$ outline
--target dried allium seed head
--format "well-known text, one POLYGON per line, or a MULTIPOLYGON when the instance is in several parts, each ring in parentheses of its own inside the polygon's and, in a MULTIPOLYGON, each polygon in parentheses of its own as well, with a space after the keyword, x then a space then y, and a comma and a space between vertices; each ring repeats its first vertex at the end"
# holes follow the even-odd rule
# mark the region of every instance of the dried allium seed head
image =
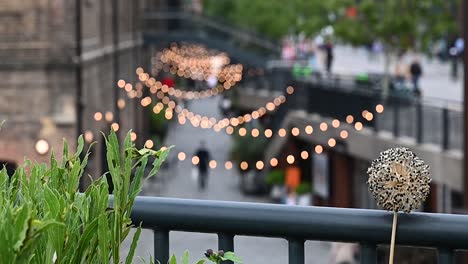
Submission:
POLYGON ((373 161, 367 172, 369 176, 368 182, 370 190, 377 202, 378 206, 390 211, 403 211, 408 213, 412 210, 418 208, 428 195, 430 190, 429 184, 431 181, 429 170, 429 166, 425 164, 423 160, 419 158, 407 148, 392 148, 382 152, 378 158, 373 161))

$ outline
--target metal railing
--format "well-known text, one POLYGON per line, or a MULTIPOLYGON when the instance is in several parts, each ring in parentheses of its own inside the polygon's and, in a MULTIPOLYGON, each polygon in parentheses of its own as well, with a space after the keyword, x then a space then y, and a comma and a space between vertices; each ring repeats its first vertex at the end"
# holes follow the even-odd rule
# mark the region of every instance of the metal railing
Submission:
MULTIPOLYGON (((279 238, 288 240, 289 264, 305 264, 305 252, 304 245, 307 240, 336 241, 359 243, 361 247, 361 263, 366 264, 377 263, 377 245, 389 243, 392 225, 392 213, 379 210, 349 209, 343 208, 288 206, 284 205, 230 202, 212 201, 149 197, 137 197, 131 216, 135 224, 142 222, 143 228, 154 230, 154 257, 162 263, 167 263, 169 256, 170 231, 180 231, 206 233, 214 233, 218 235, 218 249, 228 251, 235 251, 234 239, 235 235, 279 238)), ((468 249, 468 216, 458 215, 423 213, 413 213, 409 214, 401 213, 399 217, 396 239, 396 243, 400 245, 437 248, 438 252, 438 259, 440 264, 454 263, 454 256, 455 250, 468 249)))
MULTIPOLYGON (((360 121, 365 126, 370 127, 376 131, 385 131, 392 134, 396 138, 409 138, 420 144, 430 144, 437 145, 443 150, 462 150, 463 144, 463 113, 461 103, 446 100, 430 98, 419 98, 411 94, 400 91, 391 92, 388 96, 382 97, 381 84, 381 76, 375 75, 368 76, 370 80, 363 82, 356 77, 358 76, 317 73, 307 77, 295 76, 290 68, 272 67, 262 77, 246 78, 246 82, 251 82, 250 86, 277 91, 283 91, 286 84, 295 86, 296 91, 291 99, 280 109, 284 112, 292 110, 304 110, 310 113, 317 113, 325 117, 337 118, 341 121, 345 121, 348 115, 352 115, 355 122, 360 121), (363 110, 371 111, 374 118, 370 121, 366 120, 362 115, 363 110), (378 114, 375 108, 376 104, 382 104, 385 110, 382 114, 378 114)), ((276 123, 281 123, 284 114, 277 118, 276 123)))

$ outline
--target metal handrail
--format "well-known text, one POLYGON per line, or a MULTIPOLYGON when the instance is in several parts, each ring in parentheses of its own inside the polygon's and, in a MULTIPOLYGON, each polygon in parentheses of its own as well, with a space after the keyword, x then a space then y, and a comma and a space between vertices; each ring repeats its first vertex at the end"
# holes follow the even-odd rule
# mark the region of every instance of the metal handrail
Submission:
MULTIPOLYGON (((234 250, 234 236, 239 235, 283 238, 288 240, 289 246, 289 264, 304 264, 304 244, 306 240, 340 241, 345 242, 356 242, 361 244, 361 263, 376 263, 377 250, 377 244, 388 244, 390 238, 392 223, 392 213, 379 210, 374 210, 303 206, 289 206, 283 205, 182 199, 151 197, 137 197, 131 216, 135 224, 142 222, 142 227, 154 230, 155 246, 155 257, 162 263, 166 263, 169 257, 169 231, 182 231, 218 234, 218 243, 219 249, 228 250, 234 250)), ((426 213, 414 213, 408 214, 400 213, 397 234, 397 243, 402 245, 432 247, 439 249, 439 263, 443 264, 452 263, 455 249, 468 249, 468 216, 426 213)))

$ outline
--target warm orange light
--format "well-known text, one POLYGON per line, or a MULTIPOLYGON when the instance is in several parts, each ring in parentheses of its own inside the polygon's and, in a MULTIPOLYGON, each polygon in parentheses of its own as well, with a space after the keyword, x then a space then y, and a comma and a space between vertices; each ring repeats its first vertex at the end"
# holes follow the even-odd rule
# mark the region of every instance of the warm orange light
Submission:
POLYGON ((270 165, 273 167, 276 167, 278 164, 278 160, 276 158, 272 158, 270 161, 270 165))
POLYGON ((151 140, 147 140, 145 143, 145 147, 150 149, 154 147, 154 142, 151 140))
POLYGON ((335 118, 332 122, 332 126, 335 128, 338 128, 340 125, 340 121, 336 119, 335 118))
POLYGON ((273 111, 275 108, 276 106, 272 103, 270 102, 266 104, 266 109, 269 111, 273 111))
POLYGON ((178 158, 180 161, 184 161, 186 158, 186 154, 183 152, 179 152, 178 154, 178 158))
POLYGON ((240 128, 238 132, 240 136, 245 136, 247 132, 245 128, 241 127, 243 128, 240 128))
POLYGON ((94 119, 97 121, 101 121, 103 116, 101 112, 96 112, 94 115, 94 119))
POLYGON ((336 145, 336 140, 334 138, 330 138, 328 141, 328 145, 331 147, 335 147, 336 145))
POLYGON ((281 137, 285 137, 286 135, 286 130, 283 128, 282 128, 278 130, 278 135, 281 137))
POLYGON ((323 147, 321 145, 317 145, 315 148, 315 152, 318 154, 321 154, 323 151, 323 147))
POLYGON ((233 134, 234 130, 233 127, 229 126, 226 128, 226 133, 229 134, 233 134))
POLYGON ((119 109, 124 109, 126 105, 125 100, 121 98, 119 100, 118 98, 117 104, 119 109))
POLYGON ((367 112, 365 118, 366 120, 371 121, 373 118, 373 114, 371 112, 367 112))
POLYGON ((304 151, 301 152, 301 158, 305 160, 306 159, 309 157, 309 153, 308 152, 304 150, 304 151))
POLYGON ((251 133, 252 137, 256 138, 257 137, 259 136, 259 130, 255 128, 253 129, 252 129, 251 133))
POLYGON ((291 134, 294 136, 298 136, 300 134, 300 130, 296 127, 295 127, 291 130, 291 134))
POLYGON ((346 139, 348 136, 348 132, 346 130, 342 130, 340 133, 340 137, 344 139, 346 139))
POLYGON ((320 130, 322 131, 326 131, 328 129, 328 125, 326 123, 322 122, 320 125, 320 130))
POLYGON ((35 146, 34 145, 36 152, 40 155, 46 155, 50 148, 49 142, 44 139, 38 139, 40 140, 36 141, 35 146))
POLYGON ((113 113, 108 111, 108 112, 105 113, 105 119, 107 122, 111 122, 113 119, 113 113))
POLYGON ((232 162, 228 161, 226 162, 225 163, 225 169, 228 170, 232 169, 232 165, 233 167, 232 162))
POLYGON ((375 108, 377 113, 383 113, 384 109, 384 106, 380 104, 377 104, 375 108))
POLYGON ((310 135, 311 134, 313 133, 313 127, 309 125, 305 127, 305 132, 310 135))
POLYGON ((194 165, 198 165, 200 161, 199 157, 197 156, 193 156, 192 159, 192 164, 194 165))
POLYGON ((136 74, 140 75, 140 74, 144 73, 144 72, 143 68, 139 67, 136 69, 136 74))
POLYGON ((354 119, 355 118, 351 115, 348 115, 346 118, 346 122, 349 124, 353 123, 354 119))
POLYGON ((242 161, 240 164, 240 168, 243 170, 247 170, 248 168, 248 163, 246 161, 242 161))
POLYGON ((264 134, 266 138, 270 138, 273 134, 272 130, 270 129, 266 129, 264 132, 264 134))
POLYGON ((130 137, 130 138, 132 142, 136 140, 137 138, 137 134, 135 132, 131 132, 130 137))
POLYGON ((84 134, 84 138, 87 143, 89 143, 93 141, 94 136, 92 131, 88 130, 86 130, 84 134))
POLYGON ((258 170, 262 170, 264 168, 264 164, 263 161, 257 161, 256 163, 256 167, 258 170))
POLYGON ((288 164, 293 164, 295 160, 295 159, 293 155, 288 155, 286 160, 288 164))
POLYGON ((125 84, 124 88, 126 92, 128 92, 132 91, 133 87, 132 84, 128 83, 126 84, 125 84))
POLYGON ((294 93, 294 88, 292 86, 288 86, 286 90, 287 94, 291 95, 292 94, 294 93))
POLYGON ((363 126, 361 122, 356 122, 355 124, 355 128, 358 132, 359 131, 363 129, 363 126))
POLYGON ((211 169, 215 169, 217 165, 217 162, 214 160, 212 160, 209 162, 209 166, 211 169))
POLYGON ((126 84, 124 80, 122 80, 122 79, 118 81, 117 84, 119 88, 124 88, 125 84, 126 84))
POLYGON ((117 131, 118 131, 120 127, 118 123, 113 123, 111 126, 112 130, 117 131))

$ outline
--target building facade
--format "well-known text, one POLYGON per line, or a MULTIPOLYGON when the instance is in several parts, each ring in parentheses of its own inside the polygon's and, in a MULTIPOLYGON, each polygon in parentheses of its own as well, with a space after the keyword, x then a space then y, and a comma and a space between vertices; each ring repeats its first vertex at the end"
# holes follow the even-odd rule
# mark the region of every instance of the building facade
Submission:
POLYGON ((34 0, 14 1, 0 0, 0 96, 0 121, 4 121, 0 133, 0 162, 11 167, 20 166, 26 157, 39 162, 46 162, 52 149, 60 156, 63 138, 67 139, 73 148, 78 133, 85 133, 87 141, 97 141, 89 167, 89 173, 95 176, 101 175, 103 168, 102 161, 104 150, 100 131, 107 133, 112 123, 119 123, 119 131, 122 135, 131 128, 137 133, 142 123, 141 109, 135 100, 130 100, 124 90, 117 87, 116 82, 121 79, 134 84, 137 79, 135 69, 149 61, 144 50, 141 33, 142 29, 140 21, 147 3, 143 1, 125 0, 83 0, 79 1, 59 0, 34 0), (77 2, 81 2, 81 38, 77 39, 77 2), (35 144, 40 140, 46 140, 50 149, 44 154, 38 153, 46 148, 35 144), (77 55, 78 40, 82 44, 81 60, 77 55), (101 113, 103 117, 100 121, 95 119, 95 113, 101 113), (77 105, 82 105, 82 111, 77 112, 77 105), (116 103, 120 98, 122 102, 118 108, 116 103), (80 100, 77 96, 80 92, 82 96, 80 100), (82 131, 77 131, 81 124, 82 131), (106 121, 105 115, 111 118, 106 121))

